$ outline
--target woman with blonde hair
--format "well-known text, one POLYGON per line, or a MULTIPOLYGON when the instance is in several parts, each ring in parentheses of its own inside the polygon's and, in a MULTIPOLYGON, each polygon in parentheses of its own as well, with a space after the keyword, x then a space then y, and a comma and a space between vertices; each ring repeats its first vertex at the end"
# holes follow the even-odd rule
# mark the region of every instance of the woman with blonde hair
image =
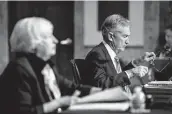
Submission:
POLYGON ((44 18, 36 17, 30 17, 19 20, 14 27, 10 40, 11 50, 16 54, 15 60, 10 61, 8 65, 4 71, 0 79, 0 92, 1 90, 0 99, 0 104, 1 104, 0 108, 1 113, 6 114, 35 114, 50 113, 54 114, 62 107, 68 106, 77 102, 79 93, 75 93, 75 95, 72 95, 75 90, 79 90, 81 94, 79 95, 86 95, 96 91, 100 91, 100 89, 89 86, 81 85, 77 85, 66 79, 58 73, 55 66, 50 60, 51 57, 56 54, 56 45, 58 41, 53 34, 53 27, 52 23, 48 20, 44 18))

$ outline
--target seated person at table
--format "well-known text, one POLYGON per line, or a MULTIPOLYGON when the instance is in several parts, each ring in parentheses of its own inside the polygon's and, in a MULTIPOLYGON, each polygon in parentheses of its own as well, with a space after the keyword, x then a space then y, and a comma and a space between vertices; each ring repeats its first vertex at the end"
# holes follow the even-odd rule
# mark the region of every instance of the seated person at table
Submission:
POLYGON ((85 95, 89 94, 93 92, 100 91, 100 88, 82 85, 76 85, 59 74, 54 65, 50 60, 51 57, 56 54, 56 45, 58 41, 53 34, 53 26, 51 22, 43 18, 37 17, 30 17, 19 20, 15 26, 10 39, 11 51, 15 53, 16 57, 14 60, 10 61, 8 65, 0 78, 0 113, 3 114, 43 114, 48 113, 55 114, 60 107, 68 106, 78 101, 78 95, 72 95, 75 90, 80 90, 81 95, 85 95))
POLYGON ((155 80, 161 81, 165 81, 169 80, 172 76, 172 65, 170 61, 170 64, 168 64, 168 62, 168 59, 166 58, 172 57, 172 50, 171 52, 172 48, 172 25, 170 25, 166 27, 164 32, 162 33, 160 33, 160 35, 158 39, 158 43, 156 48, 155 50, 156 56, 160 59, 158 60, 164 62, 163 59, 166 59, 167 61, 166 62, 167 64, 164 64, 162 64, 164 65, 159 67, 163 69, 161 72, 155 70, 155 80), (164 66, 168 65, 168 66, 166 67, 164 66))
POLYGON ((124 51, 126 46, 129 44, 130 29, 129 20, 120 15, 115 14, 108 17, 107 17, 103 23, 101 28, 103 39, 103 40, 100 44, 96 46, 90 51, 86 57, 86 59, 90 64, 88 70, 89 68, 89 73, 87 73, 87 80, 86 84, 103 88, 109 88, 117 86, 123 86, 126 91, 130 91, 128 87, 129 84, 130 86, 130 80, 133 76, 137 76, 142 77, 148 72, 148 67, 145 66, 141 66, 141 63, 148 62, 154 59, 156 55, 152 52, 147 52, 141 57, 133 61, 123 68, 121 68, 121 66, 120 62, 118 58, 118 54, 122 51, 124 51))

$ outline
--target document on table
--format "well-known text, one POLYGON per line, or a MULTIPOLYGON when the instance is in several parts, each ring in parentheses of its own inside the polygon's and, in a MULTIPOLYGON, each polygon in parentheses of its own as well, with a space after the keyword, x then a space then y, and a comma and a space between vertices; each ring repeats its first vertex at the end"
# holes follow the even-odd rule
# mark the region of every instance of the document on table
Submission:
POLYGON ((101 110, 116 111, 124 111, 128 110, 130 105, 129 102, 122 102, 118 103, 94 103, 80 104, 73 105, 68 108, 68 110, 101 110))
POLYGON ((130 103, 129 105, 130 96, 125 92, 123 90, 121 87, 114 87, 116 88, 112 88, 105 90, 104 91, 89 95, 81 98, 78 103, 69 107, 68 110, 101 110, 118 111, 126 111, 129 107, 130 103))
POLYGON ((98 102, 111 102, 126 101, 130 99, 129 93, 128 95, 121 87, 115 87, 113 88, 107 89, 103 91, 89 95, 86 96, 81 98, 78 103, 80 104, 81 103, 98 102))

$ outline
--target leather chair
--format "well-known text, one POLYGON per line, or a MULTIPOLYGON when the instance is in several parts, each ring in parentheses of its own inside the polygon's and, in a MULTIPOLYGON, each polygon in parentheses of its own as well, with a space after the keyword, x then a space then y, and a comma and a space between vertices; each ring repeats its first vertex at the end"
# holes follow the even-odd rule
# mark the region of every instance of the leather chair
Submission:
POLYGON ((86 60, 82 59, 73 59, 69 61, 71 62, 73 67, 72 66, 73 70, 74 76, 73 78, 75 83, 78 84, 84 84, 84 76, 86 75, 88 62, 86 60))

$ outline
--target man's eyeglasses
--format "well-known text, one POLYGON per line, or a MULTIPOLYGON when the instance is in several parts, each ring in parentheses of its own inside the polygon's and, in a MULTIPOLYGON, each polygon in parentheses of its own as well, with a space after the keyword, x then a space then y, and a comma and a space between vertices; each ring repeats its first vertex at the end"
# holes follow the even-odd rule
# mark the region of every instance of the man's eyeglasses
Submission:
POLYGON ((168 57, 162 59, 158 59, 153 62, 152 63, 152 68, 153 68, 158 72, 162 72, 170 63, 172 59, 172 58, 168 57), (156 62, 160 61, 161 63, 161 60, 166 62, 164 64, 160 64, 159 66, 161 67, 159 68, 155 67, 158 66, 158 65, 155 65, 159 63, 156 62), (162 68, 162 66, 163 66, 163 67, 162 68))
MULTIPOLYGON (((153 67, 156 71, 161 72, 169 65, 172 59, 171 57, 165 57, 162 59, 157 58, 154 62, 153 60, 151 64, 152 65, 152 69, 153 67), (155 64, 158 64, 158 60, 159 62, 163 62, 158 65, 155 64), (155 67, 157 66, 161 68, 159 68, 155 67)), ((162 49, 157 52, 156 51, 156 56, 158 56, 162 53, 164 53, 166 56, 170 54, 171 52, 171 48, 167 45, 165 45, 162 49)))

